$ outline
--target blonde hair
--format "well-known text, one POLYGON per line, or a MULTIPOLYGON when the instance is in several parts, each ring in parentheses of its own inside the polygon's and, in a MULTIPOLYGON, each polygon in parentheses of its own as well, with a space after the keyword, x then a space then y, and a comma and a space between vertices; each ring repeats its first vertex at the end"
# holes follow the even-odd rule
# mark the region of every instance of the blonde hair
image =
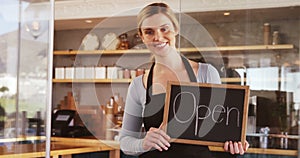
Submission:
POLYGON ((149 17, 153 15, 161 13, 167 16, 171 21, 173 25, 175 30, 178 31, 179 31, 179 24, 177 19, 174 13, 170 7, 167 4, 163 3, 152 3, 143 8, 139 13, 137 17, 137 25, 139 34, 142 35, 141 28, 141 26, 144 20, 149 17))

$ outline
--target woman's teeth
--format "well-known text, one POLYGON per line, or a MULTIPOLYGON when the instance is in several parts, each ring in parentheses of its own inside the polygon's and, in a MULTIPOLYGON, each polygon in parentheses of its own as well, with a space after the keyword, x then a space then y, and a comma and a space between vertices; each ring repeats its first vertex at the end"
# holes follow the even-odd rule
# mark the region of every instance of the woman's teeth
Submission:
POLYGON ((158 44, 154 44, 155 47, 163 47, 167 44, 165 43, 162 43, 158 44))

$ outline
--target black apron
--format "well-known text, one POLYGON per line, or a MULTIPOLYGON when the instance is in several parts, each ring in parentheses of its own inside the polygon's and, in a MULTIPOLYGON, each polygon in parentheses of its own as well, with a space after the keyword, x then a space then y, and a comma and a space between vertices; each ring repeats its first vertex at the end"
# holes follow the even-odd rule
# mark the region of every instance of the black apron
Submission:
MULTIPOLYGON (((153 69, 155 64, 153 64, 149 72, 149 75, 147 80, 146 103, 144 111, 143 123, 144 123, 145 130, 148 131, 152 127, 158 128, 161 124, 163 120, 163 116, 165 99, 165 93, 154 95, 152 95, 152 87, 153 69)), ((207 146, 194 145, 174 143, 171 143, 171 147, 166 151, 161 152, 157 150, 152 150, 144 153, 139 156, 141 158, 208 158, 212 157, 210 152, 207 146)), ((197 82, 197 80, 192 68, 186 58, 182 56, 182 60, 184 64, 188 74, 191 82, 197 82)))

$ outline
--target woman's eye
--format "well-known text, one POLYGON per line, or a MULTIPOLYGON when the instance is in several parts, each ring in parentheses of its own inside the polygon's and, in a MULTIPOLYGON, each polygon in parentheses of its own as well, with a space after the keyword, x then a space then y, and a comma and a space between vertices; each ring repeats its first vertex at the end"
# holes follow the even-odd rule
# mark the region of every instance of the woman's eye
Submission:
POLYGON ((169 31, 169 28, 168 27, 164 27, 159 30, 164 33, 165 33, 169 31))
POLYGON ((154 33, 154 31, 152 30, 146 30, 145 29, 144 34, 149 35, 153 35, 154 33))

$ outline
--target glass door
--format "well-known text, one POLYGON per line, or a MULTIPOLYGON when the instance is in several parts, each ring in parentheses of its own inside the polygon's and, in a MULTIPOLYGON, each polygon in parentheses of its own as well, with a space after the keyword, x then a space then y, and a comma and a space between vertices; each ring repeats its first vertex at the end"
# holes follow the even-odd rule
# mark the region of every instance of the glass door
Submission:
POLYGON ((0 119, 0 155, 30 153, 41 152, 46 151, 49 145, 45 145, 46 140, 50 140, 47 130, 50 125, 47 108, 52 105, 47 98, 52 98, 49 92, 52 88, 48 86, 51 81, 52 66, 53 17, 53 13, 52 9, 55 1, 46 0, 34 1, 12 0, 5 0, 1 2, 0 11, 0 21, 1 25, 0 30, 0 119), (43 145, 43 149, 38 147, 43 145))

